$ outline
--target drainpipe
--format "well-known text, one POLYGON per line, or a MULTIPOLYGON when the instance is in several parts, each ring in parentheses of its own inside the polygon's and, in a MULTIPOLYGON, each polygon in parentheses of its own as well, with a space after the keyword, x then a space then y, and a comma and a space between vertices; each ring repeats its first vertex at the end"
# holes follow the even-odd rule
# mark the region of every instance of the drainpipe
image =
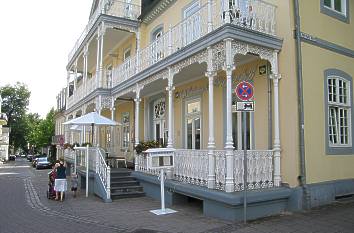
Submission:
POLYGON ((300 174, 298 178, 303 191, 303 209, 309 209, 310 205, 310 198, 306 181, 306 174, 305 155, 305 151, 304 128, 304 113, 303 90, 302 64, 301 38, 300 20, 299 7, 299 0, 294 0, 294 6, 295 28, 295 34, 296 56, 297 78, 298 99, 299 129, 299 152, 300 170, 300 174))

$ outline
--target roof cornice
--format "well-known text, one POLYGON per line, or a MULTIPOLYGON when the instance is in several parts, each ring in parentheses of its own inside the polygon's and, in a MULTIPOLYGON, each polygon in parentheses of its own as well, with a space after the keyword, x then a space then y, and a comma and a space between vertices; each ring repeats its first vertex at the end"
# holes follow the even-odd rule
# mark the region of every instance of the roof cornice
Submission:
POLYGON ((145 12, 142 12, 140 19, 145 23, 149 23, 160 15, 167 9, 177 1, 175 0, 160 0, 149 9, 145 12))

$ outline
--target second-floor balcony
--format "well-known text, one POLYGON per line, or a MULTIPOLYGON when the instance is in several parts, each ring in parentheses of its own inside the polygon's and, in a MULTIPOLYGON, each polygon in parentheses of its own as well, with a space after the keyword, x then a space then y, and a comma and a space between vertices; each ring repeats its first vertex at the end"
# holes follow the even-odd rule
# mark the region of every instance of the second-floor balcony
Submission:
MULTIPOLYGON (((78 85, 68 100, 68 108, 70 108, 97 89, 105 89, 112 90, 112 94, 117 87, 124 82, 138 76, 146 71, 158 66, 166 61, 171 65, 173 62, 177 62, 176 57, 180 59, 193 55, 189 50, 191 47, 206 48, 205 39, 210 37, 215 43, 226 38, 215 36, 216 35, 230 35, 230 31, 236 38, 246 34, 243 39, 248 43, 252 43, 260 37, 273 38, 277 38, 276 25, 276 6, 260 0, 243 0, 237 5, 225 7, 221 1, 206 1, 205 5, 200 5, 196 11, 189 16, 182 19, 174 25, 170 25, 166 31, 157 39, 148 44, 145 48, 142 48, 111 70, 104 70, 94 73, 92 77, 87 79, 85 84, 78 85)), ((96 51, 94 45, 91 51, 96 51)), ((111 34, 107 37, 111 38, 111 34)), ((108 53, 109 48, 106 47, 108 53)), ((94 52, 90 56, 94 54, 94 52)))
POLYGON ((106 15, 111 16, 118 17, 130 20, 137 20, 140 14, 140 10, 141 10, 140 6, 122 1, 116 0, 101 0, 97 7, 91 15, 88 23, 77 40, 74 46, 70 52, 68 56, 68 61, 70 62, 78 51, 83 42, 88 35, 91 29, 92 29, 100 15, 106 15))
POLYGON ((227 24, 231 24, 248 31, 266 34, 272 36, 276 36, 276 6, 265 2, 261 0, 245 0, 237 6, 230 6, 226 10, 221 1, 209 1, 203 5, 192 15, 182 20, 174 26, 170 26, 168 30, 157 39, 153 41, 146 47, 140 50, 136 55, 131 57, 118 66, 113 71, 113 87, 147 69, 157 63, 163 60, 216 30, 227 24))

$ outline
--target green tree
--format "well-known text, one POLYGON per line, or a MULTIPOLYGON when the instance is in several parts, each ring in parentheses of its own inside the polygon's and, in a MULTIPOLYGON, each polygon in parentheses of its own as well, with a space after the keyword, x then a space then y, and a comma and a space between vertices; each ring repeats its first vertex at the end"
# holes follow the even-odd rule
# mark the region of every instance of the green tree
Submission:
POLYGON ((38 124, 37 132, 38 134, 36 140, 36 145, 39 147, 46 147, 50 145, 51 145, 52 140, 52 136, 54 136, 55 132, 54 111, 53 107, 46 116, 46 118, 40 121, 39 126, 38 124))
POLYGON ((30 151, 28 152, 32 153, 32 154, 37 152, 35 146, 38 140, 38 131, 41 120, 42 121, 37 113, 28 113, 30 114, 26 114, 26 119, 25 117, 26 122, 25 124, 27 128, 26 129, 26 133, 25 138, 27 142, 30 146, 30 151))
POLYGON ((25 84, 17 82, 14 86, 9 85, 3 86, 5 87, 0 87, 0 93, 2 97, 3 101, 2 108, 2 112, 6 113, 8 118, 8 125, 11 129, 9 145, 16 150, 19 148, 26 149, 26 141, 25 137, 26 133, 26 121, 25 116, 29 102, 30 92, 25 84))

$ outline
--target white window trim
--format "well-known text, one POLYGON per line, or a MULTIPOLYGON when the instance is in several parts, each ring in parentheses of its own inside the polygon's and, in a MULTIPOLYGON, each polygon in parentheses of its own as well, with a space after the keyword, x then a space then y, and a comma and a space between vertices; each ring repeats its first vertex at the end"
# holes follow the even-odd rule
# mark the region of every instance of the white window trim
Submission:
POLYGON ((129 47, 125 49, 123 53, 123 61, 124 61, 132 56, 131 52, 131 48, 129 47), (129 57, 126 57, 126 55, 129 50, 130 53, 129 57))
MULTIPOLYGON (((153 134, 154 140, 157 140, 156 135, 156 124, 160 124, 160 138, 163 138, 161 139, 165 140, 165 133, 169 131, 168 130, 166 127, 166 98, 165 100, 164 96, 153 101, 153 110, 152 108, 153 114, 153 134), (155 105, 163 100, 165 103, 165 111, 163 115, 159 118, 155 118, 155 105)), ((168 143, 166 142, 164 141, 165 142, 163 143, 168 143)))
MULTIPOLYGON (((188 136, 187 123, 188 119, 194 119, 195 117, 199 117, 200 121, 200 149, 204 148, 203 147, 203 126, 202 121, 203 123, 202 114, 202 102, 201 97, 194 97, 196 98, 192 98, 185 101, 184 106, 184 123, 183 121, 184 126, 185 148, 189 147, 188 146, 188 136), (188 113, 188 105, 189 103, 198 102, 199 100, 200 106, 200 112, 196 113, 188 113)), ((192 142, 192 144, 192 149, 194 146, 192 142)))
POLYGON ((350 0, 341 0, 342 2, 342 8, 344 8, 340 11, 335 10, 334 7, 333 0, 332 1, 331 7, 326 6, 324 3, 325 0, 320 0, 320 12, 331 17, 338 20, 348 24, 350 23, 350 13, 349 8, 350 10, 349 1, 350 0))
POLYGON ((339 119, 339 115, 335 117, 335 123, 336 131, 337 143, 335 144, 331 142, 329 132, 328 135, 328 141, 329 147, 337 148, 340 147, 352 147, 352 140, 351 119, 351 113, 352 109, 351 102, 351 97, 350 99, 351 94, 350 89, 351 89, 350 82, 347 80, 339 76, 333 75, 329 75, 331 76, 327 76, 327 96, 328 110, 327 108, 328 114, 328 123, 327 127, 329 128, 330 122, 330 111, 331 107, 342 109, 347 109, 348 113, 347 117, 348 133, 348 144, 344 144, 340 143, 340 137, 341 137, 340 133, 339 124, 337 121, 339 119), (339 79, 347 84, 346 92, 347 102, 346 104, 342 103, 339 102, 339 79), (330 79, 334 79, 335 81, 337 101, 330 101, 329 98, 329 91, 328 80, 330 79))
POLYGON ((347 1, 345 0, 341 0, 341 3, 342 7, 341 11, 336 10, 334 4, 334 0, 331 0, 331 7, 329 7, 324 4, 324 7, 335 12, 344 15, 342 16, 346 16, 347 9, 348 5, 347 7, 347 1))
MULTIPOLYGON (((353 107, 353 80, 351 76, 347 73, 341 70, 333 68, 324 70, 324 88, 325 120, 325 149, 327 155, 353 155, 354 151, 353 144, 354 146, 354 141, 353 137, 354 127, 351 123, 354 122, 354 117, 352 112, 354 108, 353 107), (347 125, 348 133, 348 143, 344 145, 331 143, 330 130, 331 130, 330 126, 333 125, 330 118, 331 113, 330 112, 331 106, 348 109, 347 125), (335 78, 340 79, 346 82, 347 88, 347 104, 338 104, 339 100, 340 99, 336 99, 336 101, 329 102, 329 80, 335 78)), ((340 92, 337 88, 336 93, 340 92)), ((336 108, 336 112, 340 112, 336 108)), ((331 118, 335 121, 336 119, 331 118)), ((335 82, 338 84, 338 81, 335 82)), ((333 130, 332 133, 333 136, 333 130)))
POLYGON ((121 118, 122 124, 122 149, 125 150, 129 149, 129 144, 131 139, 130 128, 130 113, 128 112, 123 112, 122 115, 122 120, 121 118), (127 125, 129 130, 128 132, 129 136, 128 140, 128 144, 126 147, 124 143, 125 142, 124 137, 124 127, 126 127, 127 125), (125 116, 128 116, 129 121, 128 123, 124 123, 123 120, 125 116))

